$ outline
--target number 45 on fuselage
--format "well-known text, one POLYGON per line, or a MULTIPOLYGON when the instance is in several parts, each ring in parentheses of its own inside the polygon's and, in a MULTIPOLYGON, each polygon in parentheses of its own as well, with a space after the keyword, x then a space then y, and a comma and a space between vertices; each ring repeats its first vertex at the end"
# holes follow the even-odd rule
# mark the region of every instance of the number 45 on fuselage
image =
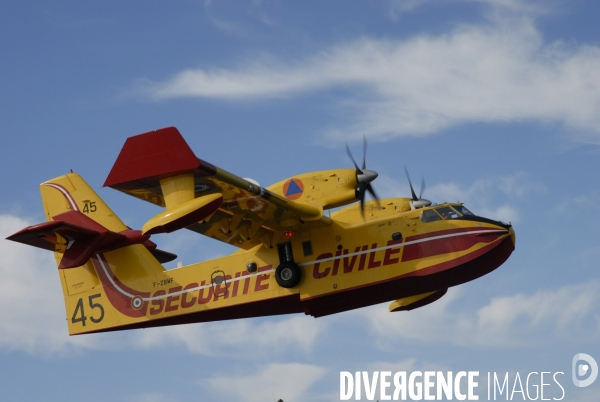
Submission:
POLYGON ((444 295, 448 288, 485 275, 500 266, 514 250, 515 236, 511 225, 474 215, 460 203, 433 205, 416 194, 410 185, 412 197, 364 201, 366 193, 376 194, 370 184, 378 175, 355 162, 355 169, 338 169, 301 174, 264 188, 255 181, 237 176, 196 157, 176 128, 171 127, 128 138, 104 185, 164 208, 138 231, 129 229, 78 174, 70 173, 42 183, 40 187, 47 222, 23 229, 7 239, 54 251, 65 300, 69 334, 76 334, 303 312, 318 317, 388 301, 390 311, 412 310, 430 303, 444 295), (167 270, 161 265, 177 257, 159 249, 149 239, 152 234, 173 232, 184 228, 240 248, 229 256, 167 270), (323 212, 333 208, 339 208, 329 214, 323 212))

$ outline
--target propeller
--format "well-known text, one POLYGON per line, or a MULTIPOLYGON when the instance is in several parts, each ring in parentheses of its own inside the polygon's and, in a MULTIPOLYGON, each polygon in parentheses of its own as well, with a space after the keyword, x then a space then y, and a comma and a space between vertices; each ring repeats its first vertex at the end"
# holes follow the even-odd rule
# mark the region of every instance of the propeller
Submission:
POLYGON ((370 183, 375 180, 378 176, 377 172, 366 169, 366 156, 367 144, 366 137, 363 137, 363 159, 362 168, 360 168, 353 157, 348 145, 346 143, 346 150, 349 157, 353 163, 356 169, 356 177, 358 185, 355 191, 356 198, 360 200, 361 210, 364 216, 364 200, 367 192, 379 203, 379 199, 370 183))
POLYGON ((416 209, 432 205, 431 201, 422 198, 425 188, 425 182, 423 177, 422 179, 420 191, 418 198, 415 192, 406 166, 405 167, 405 172, 410 186, 412 197, 410 204, 412 209, 416 209))

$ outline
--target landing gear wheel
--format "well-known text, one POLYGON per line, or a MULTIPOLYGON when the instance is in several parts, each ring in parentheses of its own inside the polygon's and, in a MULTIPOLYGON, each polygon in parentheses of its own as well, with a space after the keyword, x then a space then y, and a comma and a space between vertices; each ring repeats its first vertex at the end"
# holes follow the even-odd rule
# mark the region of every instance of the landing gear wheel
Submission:
POLYGON ((300 281, 302 273, 300 267, 296 264, 292 262, 282 262, 277 268, 275 273, 275 277, 278 284, 282 287, 286 288, 290 288, 296 286, 300 281))

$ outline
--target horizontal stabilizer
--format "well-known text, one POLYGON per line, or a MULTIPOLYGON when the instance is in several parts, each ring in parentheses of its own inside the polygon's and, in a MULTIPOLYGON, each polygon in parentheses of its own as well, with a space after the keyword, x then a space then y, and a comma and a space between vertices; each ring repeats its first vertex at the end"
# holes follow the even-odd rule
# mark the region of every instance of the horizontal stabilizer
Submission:
POLYGON ((150 240, 146 240, 143 244, 158 261, 162 264, 175 260, 178 255, 171 253, 158 249, 156 244, 150 240))
POLYGON ((6 239, 55 252, 55 245, 57 241, 56 233, 60 235, 66 239, 71 240, 86 240, 98 235, 98 232, 62 221, 50 221, 27 227, 16 233, 6 239))
POLYGON ((60 251, 65 250, 58 269, 72 268, 80 266, 86 263, 94 253, 106 252, 134 244, 144 244, 160 262, 175 260, 176 255, 156 249, 156 244, 148 240, 150 235, 144 235, 138 230, 125 230, 118 233, 110 231, 79 211, 69 211, 54 216, 52 221, 30 226, 8 237, 6 239, 52 251, 60 251))

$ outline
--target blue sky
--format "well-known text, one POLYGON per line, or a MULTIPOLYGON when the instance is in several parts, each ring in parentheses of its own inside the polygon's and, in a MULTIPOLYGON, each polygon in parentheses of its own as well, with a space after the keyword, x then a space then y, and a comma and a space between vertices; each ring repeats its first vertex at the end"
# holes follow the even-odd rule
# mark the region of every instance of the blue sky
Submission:
MULTIPOLYGON (((159 210, 115 191, 101 187, 126 137, 167 126, 177 126, 199 157, 230 171, 267 185, 302 172, 352 166, 344 151, 345 142, 359 155, 363 134, 369 141, 367 166, 381 174, 373 186, 383 198, 409 195, 402 167, 407 164, 416 183, 422 175, 427 182, 426 198, 438 202, 462 200, 476 214, 514 222, 518 247, 505 265, 489 275, 454 289, 434 304, 408 313, 388 313, 386 304, 318 319, 299 315, 69 337, 56 268, 51 254, 0 240, 0 390, 3 400, 119 401, 148 402, 203 400, 276 401, 339 400, 339 371, 481 370, 501 372, 562 371, 567 401, 600 400, 600 382, 579 390, 570 382, 572 355, 582 352, 600 358, 600 229, 600 6, 594 0, 546 1, 496 0, 401 0, 373 2, 345 1, 317 2, 248 1, 6 2, 0 5, 0 124, 4 146, 0 147, 0 234, 4 237, 43 219, 38 184, 73 169, 89 182, 128 225, 137 229, 159 210)), ((192 233, 154 236, 162 249, 177 253, 185 264, 226 254, 233 250, 192 233)))

